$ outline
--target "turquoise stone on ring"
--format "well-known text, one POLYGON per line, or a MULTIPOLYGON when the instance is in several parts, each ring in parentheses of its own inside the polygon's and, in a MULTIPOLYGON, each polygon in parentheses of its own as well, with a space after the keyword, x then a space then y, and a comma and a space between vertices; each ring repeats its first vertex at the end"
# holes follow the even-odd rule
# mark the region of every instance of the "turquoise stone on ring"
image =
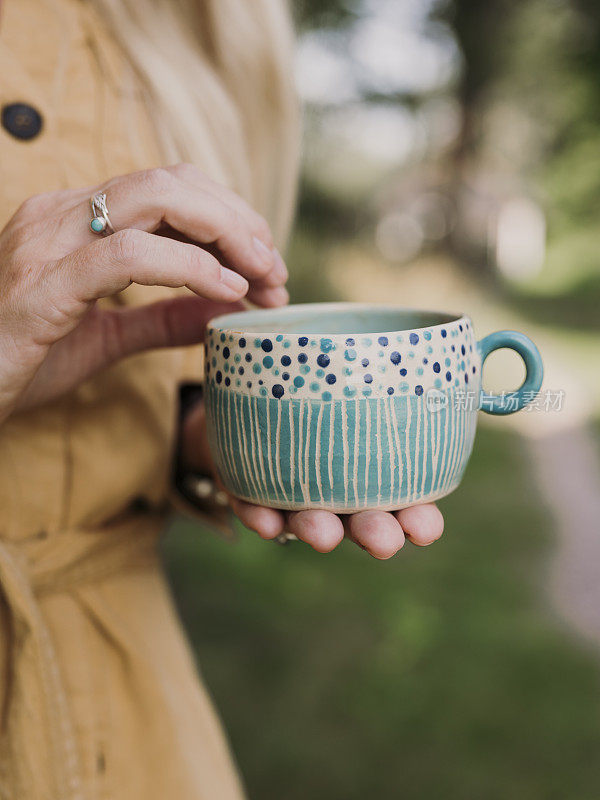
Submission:
POLYGON ((91 230, 95 233, 101 233, 105 230, 106 226, 106 221, 99 217, 95 217, 90 221, 90 226, 91 230))

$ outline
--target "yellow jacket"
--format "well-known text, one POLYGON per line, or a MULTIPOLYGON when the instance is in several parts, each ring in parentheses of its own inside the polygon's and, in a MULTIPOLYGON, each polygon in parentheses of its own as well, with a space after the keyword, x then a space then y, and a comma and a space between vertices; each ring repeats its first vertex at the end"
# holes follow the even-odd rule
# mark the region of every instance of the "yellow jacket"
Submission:
MULTIPOLYGON (((4 800, 159 800, 232 800, 243 795, 218 721, 203 689, 174 612, 155 549, 167 505, 176 427, 178 382, 201 376, 202 355, 199 348, 149 352, 117 364, 59 401, 10 418, 0 429, 0 751, 0 797, 4 800)), ((40 111, 44 126, 37 137, 24 142, 0 126, 0 228, 26 197, 43 191, 97 184, 111 176, 161 164, 160 154, 137 87, 126 74, 122 56, 86 3, 81 0, 2 0, 0 14, 0 106, 23 101, 40 111)), ((112 302, 137 304, 153 301, 172 290, 133 286, 112 302)))

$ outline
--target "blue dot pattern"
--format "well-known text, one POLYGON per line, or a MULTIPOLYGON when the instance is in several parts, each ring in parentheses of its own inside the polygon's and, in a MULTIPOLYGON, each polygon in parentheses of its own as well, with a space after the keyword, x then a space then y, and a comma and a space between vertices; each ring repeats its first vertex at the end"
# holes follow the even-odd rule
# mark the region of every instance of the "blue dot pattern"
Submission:
POLYGON ((412 394, 420 397, 431 389, 449 391, 456 387, 471 388, 479 383, 480 359, 470 320, 463 318, 454 322, 415 331, 369 335, 343 335, 317 336, 276 334, 259 337, 208 327, 207 338, 206 381, 231 391, 277 398, 318 398, 327 402, 337 400, 412 394), (238 366, 240 361, 251 367, 260 380, 250 381, 230 380, 229 374, 244 376, 244 366, 238 366))

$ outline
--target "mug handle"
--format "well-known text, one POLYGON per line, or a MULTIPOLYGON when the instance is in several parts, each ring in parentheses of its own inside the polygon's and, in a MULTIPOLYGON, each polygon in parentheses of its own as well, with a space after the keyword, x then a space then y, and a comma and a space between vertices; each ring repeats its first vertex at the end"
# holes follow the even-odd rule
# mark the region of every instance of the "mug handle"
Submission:
POLYGON ((509 330, 504 330, 490 334, 479 341, 477 345, 482 361, 482 365, 489 354, 501 348, 507 348, 515 350, 523 359, 526 369, 526 376, 524 382, 517 390, 501 395, 487 395, 481 389, 481 399, 480 408, 488 414, 506 415, 520 410, 534 399, 542 385, 543 375, 543 363, 539 351, 535 345, 528 337, 521 333, 509 330))

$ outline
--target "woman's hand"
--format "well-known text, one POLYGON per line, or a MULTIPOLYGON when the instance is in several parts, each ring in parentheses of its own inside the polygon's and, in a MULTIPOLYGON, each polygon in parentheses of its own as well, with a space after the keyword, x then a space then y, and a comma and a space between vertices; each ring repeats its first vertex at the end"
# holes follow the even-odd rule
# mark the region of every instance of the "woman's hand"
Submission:
POLYGON ((396 512, 369 510, 346 515, 337 515, 326 510, 282 511, 253 505, 230 497, 231 508, 245 526, 257 532, 262 539, 272 540, 285 531, 292 533, 321 553, 331 552, 346 537, 376 558, 382 560, 389 559, 399 551, 407 540, 418 546, 428 546, 441 537, 444 525, 443 516, 435 504, 416 505, 396 512))
POLYGON ((275 249, 267 223, 233 192, 213 182, 189 164, 119 176, 100 187, 54 192, 27 199, 0 234, 0 422, 15 410, 50 400, 71 389, 103 367, 127 355, 150 348, 185 345, 201 340, 207 319, 246 296, 258 305, 275 306, 287 303, 285 264, 275 249), (100 310, 95 304, 98 299, 119 293, 132 283, 189 288, 197 297, 181 297, 144 307, 116 310, 100 310), (99 191, 106 192, 111 221, 117 232, 101 239, 90 230, 90 196, 99 191))
MULTIPOLYGON (((292 533, 321 553, 330 552, 346 537, 378 559, 388 559, 397 553, 407 540, 418 546, 429 545, 442 536, 444 524, 442 515, 435 504, 418 505, 391 513, 372 510, 349 515, 337 515, 324 510, 310 510, 294 512, 286 512, 255 505, 230 497, 230 503, 234 512, 245 526, 257 532, 261 538, 268 540, 274 539, 286 530, 292 533)), ((191 410, 184 421, 181 439, 181 464, 200 473, 209 474, 212 470, 212 462, 206 436, 206 418, 204 408, 201 402, 191 410)))

